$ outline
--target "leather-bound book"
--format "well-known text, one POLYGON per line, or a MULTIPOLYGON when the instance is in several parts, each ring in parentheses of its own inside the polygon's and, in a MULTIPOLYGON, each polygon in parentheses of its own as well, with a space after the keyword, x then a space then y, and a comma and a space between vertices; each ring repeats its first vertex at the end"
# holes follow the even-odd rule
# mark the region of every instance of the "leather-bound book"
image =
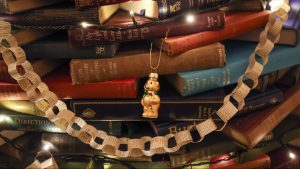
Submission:
POLYGON ((242 147, 250 149, 256 146, 263 138, 266 135, 271 131, 286 117, 300 104, 300 83, 298 83, 292 88, 286 92, 285 97, 285 101, 278 105, 268 109, 254 113, 249 114, 243 117, 230 121, 223 131, 227 135, 232 138, 235 142, 242 146, 242 147))
MULTIPOLYGON (((97 82, 128 78, 131 77, 147 77, 151 70, 149 63, 149 50, 150 44, 138 42, 138 43, 127 44, 121 45, 117 57, 104 59, 73 59, 70 64, 72 80, 74 84, 79 84, 91 82, 97 82)), ((160 64, 157 70, 157 74, 169 74, 184 71, 216 67, 223 67, 225 63, 225 50, 223 45, 219 43, 215 43, 207 46, 194 49, 184 53, 175 57, 170 57, 163 53, 161 56, 159 50, 154 48, 152 54, 153 63, 157 63, 160 57, 160 64)))
POLYGON ((161 43, 164 42, 163 49, 168 55, 176 55, 200 46, 204 46, 211 43, 217 42, 234 37, 241 34, 254 30, 263 26, 267 23, 268 19, 269 13, 268 11, 264 11, 260 12, 249 12, 227 13, 226 15, 225 22, 225 26, 223 30, 214 31, 202 32, 190 35, 173 37, 170 37, 166 39, 157 39, 153 40, 154 44, 160 47, 161 43))
MULTIPOLYGON (((35 71, 38 75, 42 77, 46 75, 57 68, 65 63, 67 63, 63 60, 58 60, 40 59, 39 59, 30 60, 30 61, 35 71)), ((9 75, 7 65, 5 64, 3 60, 0 60, 0 82, 14 83, 18 83, 9 75)), ((20 70, 21 72, 21 69, 20 70)))
POLYGON ((121 3, 131 1, 135 1, 133 0, 74 0, 75 6, 78 9, 82 9, 94 7, 109 5, 121 3))
MULTIPOLYGON (((180 17, 175 20, 170 20, 164 21, 158 24, 153 24, 149 26, 134 29, 122 30, 100 30, 96 28, 80 28, 68 30, 70 44, 75 47, 87 46, 91 46, 99 44, 105 44, 115 42, 133 41, 138 40, 156 38, 165 37, 168 30, 169 30, 168 36, 177 36, 206 31, 222 29, 224 26, 224 21, 225 17, 223 11, 217 11, 219 10, 210 12, 197 14, 194 17, 195 22, 187 22, 185 16, 180 17)), ((133 26, 133 22, 128 12, 123 11, 119 11, 103 25, 108 27, 111 26, 120 27, 124 27, 133 26)), ((138 24, 153 22, 153 20, 143 17, 136 15, 134 18, 138 24)))
POLYGON ((56 4, 68 1, 66 0, 1 0, 0 3, 0 14, 4 14, 4 13, 8 14, 12 14, 29 10, 37 8, 55 4, 56 4))
MULTIPOLYGON (((66 66, 49 74, 43 78, 43 82, 47 84, 50 90, 54 92, 61 99, 85 99, 90 98, 88 99, 99 98, 136 98, 137 94, 137 90, 138 80, 134 78, 131 78, 119 80, 105 82, 93 83, 89 83, 82 85, 74 85, 71 80, 70 73, 66 70, 67 66, 66 66)), ((6 83, 0 82, 0 100, 27 100, 29 99, 25 92, 20 88, 18 84, 12 83, 6 83)))
POLYGON ((101 7, 88 9, 89 10, 80 11, 72 7, 65 6, 37 9, 18 14, 12 15, 0 15, 0 20, 6 21, 12 24, 20 25, 25 26, 70 26, 68 25, 75 26, 80 26, 81 22, 86 22, 90 24, 100 24, 104 22, 113 14, 118 10, 119 6, 117 5, 110 5, 106 6, 101 7))
POLYGON ((137 14, 146 16, 147 17, 158 19, 164 19, 172 17, 183 13, 188 11, 195 10, 193 11, 201 10, 209 8, 217 8, 232 1, 233 0, 178 0, 158 0, 154 1, 150 0, 143 0, 139 1, 133 1, 127 2, 120 4, 120 8, 128 11, 132 11, 137 14))

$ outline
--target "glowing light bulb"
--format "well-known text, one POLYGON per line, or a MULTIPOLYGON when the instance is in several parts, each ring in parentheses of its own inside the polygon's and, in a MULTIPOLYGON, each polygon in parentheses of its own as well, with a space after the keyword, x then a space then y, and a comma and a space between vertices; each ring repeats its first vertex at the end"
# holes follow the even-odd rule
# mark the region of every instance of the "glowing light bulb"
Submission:
POLYGON ((129 12, 130 16, 133 16, 134 14, 134 12, 132 10, 129 12))
POLYGON ((10 117, 6 115, 0 114, 0 123, 3 122, 7 122, 11 120, 11 118, 10 117))
POLYGON ((86 22, 82 22, 81 25, 84 29, 85 28, 92 26, 93 25, 86 22))
POLYGON ((193 23, 195 19, 193 15, 190 14, 186 16, 186 21, 189 23, 193 23))
POLYGON ((289 156, 293 161, 296 157, 296 156, 293 152, 289 152, 289 156))
POLYGON ((281 7, 283 5, 284 1, 285 0, 272 0, 269 4, 271 8, 271 11, 275 11, 281 7))
POLYGON ((43 143, 42 149, 45 151, 47 151, 54 148, 53 144, 47 141, 43 141, 42 143, 43 143))

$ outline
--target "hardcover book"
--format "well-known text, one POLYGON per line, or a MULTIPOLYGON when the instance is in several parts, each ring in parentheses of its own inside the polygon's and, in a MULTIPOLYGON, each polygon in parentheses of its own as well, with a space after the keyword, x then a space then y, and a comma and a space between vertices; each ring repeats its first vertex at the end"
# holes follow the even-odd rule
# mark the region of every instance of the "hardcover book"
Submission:
POLYGON ((173 16, 178 15, 190 10, 199 10, 207 8, 218 7, 229 2, 231 0, 204 0, 200 1, 196 0, 192 0, 188 1, 184 0, 159 0, 155 1, 149 0, 142 0, 138 1, 133 1, 127 2, 120 4, 120 8, 128 11, 132 11, 136 13, 137 14, 152 18, 160 19, 164 19, 169 18, 173 16))
MULTIPOLYGON (((35 72, 41 77, 42 77, 53 71, 59 67, 66 63, 67 62, 63 60, 59 60, 41 59, 36 59, 30 61, 35 72)), ((3 60, 0 60, 0 83, 3 82, 12 83, 16 83, 16 81, 10 76, 8 72, 8 68, 6 64, 5 64, 3 60)))
MULTIPOLYGON (((88 99, 99 98, 137 98, 137 90, 138 80, 134 78, 112 81, 103 82, 95 83, 87 83, 83 85, 73 85, 70 77, 70 73, 66 70, 66 66, 59 69, 44 77, 43 80, 48 86, 50 90, 54 92, 60 99, 83 99, 90 98, 88 99)), ((0 100, 28 100, 28 97, 24 91, 20 88, 18 84, 10 83, 6 83, 0 82, 0 100)))
MULTIPOLYGON (((291 9, 288 14, 288 19, 284 24, 283 29, 282 29, 280 34, 281 34, 279 41, 278 40, 277 44, 288 45, 296 46, 298 42, 298 31, 300 28, 300 1, 296 0, 290 0, 290 5, 291 9)), ((235 40, 249 41, 256 42, 260 41, 259 40, 259 33, 264 29, 262 28, 261 28, 254 31, 246 33, 237 37, 232 38, 235 40)))
POLYGON ((84 48, 76 49, 78 48, 73 48, 69 45, 67 36, 64 31, 45 38, 39 40, 24 46, 23 47, 27 55, 27 58, 31 59, 32 58, 37 58, 60 59, 70 59, 79 58, 83 59, 96 58, 102 58, 113 57, 116 53, 119 46, 119 44, 117 43, 110 44, 104 45, 98 45, 84 48), (59 49, 60 50, 55 50, 55 49, 59 49))
POLYGON ((1 0, 0 3, 0 14, 4 14, 4 13, 8 14, 12 14, 29 10, 37 8, 60 3, 68 1, 66 0, 1 0))
POLYGON ((116 4, 125 2, 130 1, 135 1, 133 0, 76 0, 74 1, 75 3, 75 7, 79 9, 83 9, 88 8, 101 6, 108 5, 116 4))
POLYGON ((64 6, 53 7, 49 8, 37 9, 23 13, 12 15, 0 15, 0 20, 6 21, 16 25, 27 26, 67 26, 71 25, 74 26, 78 25, 79 26, 82 22, 86 22, 90 24, 101 24, 106 21, 109 17, 117 11, 120 5, 107 5, 109 6, 104 6, 97 8, 92 8, 87 10, 81 11, 77 10, 72 7, 64 6))
MULTIPOLYGON (((214 30, 222 29, 224 26, 224 12, 220 11, 213 11, 211 12, 196 14, 194 19, 202 22, 187 22, 185 17, 181 17, 175 20, 168 20, 163 22, 159 24, 153 24, 147 27, 136 28, 132 29, 122 30, 100 30, 96 28, 80 28, 76 29, 68 30, 69 37, 69 41, 73 47, 88 46, 92 46, 98 44, 103 44, 115 42, 133 41, 154 38, 165 37, 168 30, 168 36, 176 36, 193 33, 214 30)), ((107 27, 113 26, 124 28, 135 25, 134 24, 131 17, 127 12, 119 11, 114 15, 103 25, 107 27)), ((133 16, 138 24, 143 24, 153 22, 153 20, 144 17, 138 16, 133 16)))
MULTIPOLYGON (((192 95, 231 84, 236 83, 241 74, 244 72, 248 64, 248 57, 255 48, 257 43, 244 42, 228 41, 224 43, 227 53, 227 65, 223 68, 215 68, 211 69, 194 71, 177 73, 178 74, 168 76, 168 78, 177 90, 182 96, 187 96, 192 95)), ((284 46, 276 46, 274 50, 270 55, 269 62, 264 68, 262 75, 278 70, 296 65, 300 63, 300 57, 298 57, 298 52, 300 49, 300 44, 296 47, 284 46)))
POLYGON ((16 39, 19 45, 22 46, 26 45, 35 41, 39 39, 50 35, 54 33, 56 31, 50 30, 39 30, 21 29, 13 29, 12 32, 12 34, 16 39))
MULTIPOLYGON (((73 59, 70 63, 70 68, 73 84, 80 84, 92 82, 97 82, 121 79, 132 77, 144 77, 149 75, 151 68, 149 64, 149 43, 133 42, 121 45, 117 57, 102 59, 73 59)), ((174 73, 184 71, 217 67, 223 67, 225 63, 225 50, 223 45, 219 43, 215 43, 207 46, 194 49, 184 53, 175 57, 171 57, 161 53, 158 49, 154 48, 151 53, 153 59, 153 63, 157 63, 160 58, 160 65, 157 70, 157 73, 161 75, 174 73)))
MULTIPOLYGON (((32 132, 42 132, 61 133, 65 133, 65 130, 58 128, 55 124, 44 117, 34 116, 35 115, 22 114, 7 110, 1 110, 1 115, 6 117, 4 121, 0 123, 0 126, 1 130, 13 130, 27 132, 31 131, 32 132)), ((122 122, 112 121, 104 121, 98 122, 88 121, 86 122, 92 125, 98 129, 102 130, 115 136, 120 136, 125 133, 122 133, 122 122)))
MULTIPOLYGON (((161 81, 161 90, 160 94, 161 100, 159 114, 158 118, 150 121, 187 121, 186 126, 193 123, 193 121, 202 121, 210 117, 223 103, 223 99, 230 89, 226 90, 222 88, 191 97, 185 98, 180 96, 167 84, 161 81)), ((70 108, 80 117, 97 121, 106 120, 139 121, 148 120, 141 117, 142 115, 143 108, 140 103, 142 96, 142 92, 137 99, 129 99, 99 100, 70 100, 70 108)), ((253 91, 245 100, 246 105, 244 109, 239 112, 238 115, 244 114, 277 104, 283 100, 283 95, 281 91, 274 87, 270 87, 263 93, 253 91)), ((168 127, 161 128, 157 127, 159 135, 163 135, 168 133, 168 127)), ((142 85, 139 90, 143 91, 142 85)), ((175 123, 170 122, 169 126, 175 123)))
POLYGON ((234 119, 227 125, 223 131, 224 133, 233 139, 241 146, 250 149, 256 146, 262 139, 266 135, 272 130, 286 117, 300 104, 300 99, 299 101, 300 93, 300 83, 299 83, 293 87, 288 91, 286 93, 284 98, 285 100, 281 104, 259 112, 247 115, 238 119, 234 119))
POLYGON ((177 55, 181 53, 192 49, 197 47, 202 46, 213 43, 222 41, 236 36, 254 30, 263 26, 267 23, 268 18, 269 14, 269 11, 263 11, 259 12, 240 12, 226 13, 224 29, 214 31, 202 32, 189 35, 173 37, 170 37, 166 39, 155 39, 152 41, 156 46, 160 47, 161 43, 163 43, 163 50, 169 55, 177 55))

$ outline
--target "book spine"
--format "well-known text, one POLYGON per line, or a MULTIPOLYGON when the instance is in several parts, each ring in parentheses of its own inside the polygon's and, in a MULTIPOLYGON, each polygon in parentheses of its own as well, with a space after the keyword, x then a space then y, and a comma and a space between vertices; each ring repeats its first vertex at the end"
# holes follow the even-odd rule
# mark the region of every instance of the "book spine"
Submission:
POLYGON ((1 0, 0 3, 0 12, 1 14, 6 13, 8 13, 7 2, 7 0, 1 0))
POLYGON ((169 36, 176 36, 193 33, 205 31, 222 29, 224 27, 225 17, 223 11, 215 11, 213 12, 203 13, 195 16, 195 20, 200 21, 191 23, 186 22, 185 18, 182 18, 176 22, 170 21, 165 22, 161 24, 148 27, 118 31, 102 30, 90 28, 84 29, 76 29, 68 30, 68 35, 70 44, 74 47, 91 46, 98 44, 103 44, 115 42, 120 42, 147 39, 153 38, 164 37, 166 32, 169 30, 169 36))
MULTIPOLYGON (((188 121, 183 122, 179 118, 180 122, 164 123, 161 124, 153 122, 152 126, 156 134, 160 135, 173 134, 192 127, 200 122, 205 119, 209 118, 214 113, 215 113, 222 104, 220 103, 213 105, 214 104, 208 105, 206 106, 205 104, 199 105, 199 110, 194 110, 194 114, 197 114, 199 117, 197 121, 197 118, 190 118, 188 117, 189 113, 185 116, 188 121)), ((277 90, 276 92, 266 96, 259 97, 256 99, 249 98, 246 102, 245 107, 236 115, 237 117, 248 113, 266 108, 277 104, 283 101, 283 94, 281 91, 277 90)), ((189 107, 190 109, 190 106, 185 105, 185 107, 189 107)), ((172 112, 175 114, 178 112, 172 112)), ((161 120, 162 121, 166 119, 161 120)), ((167 111, 170 112, 172 111, 167 111)), ((190 111, 185 111, 188 112, 190 111)))
MULTIPOLYGON (((240 56, 230 56, 239 61, 233 62, 233 59, 229 58, 227 60, 228 62, 224 68, 203 70, 195 71, 191 72, 179 73, 173 76, 169 76, 168 78, 173 84, 182 96, 187 96, 207 91, 213 89, 226 86, 232 84, 236 83, 241 74, 243 74, 245 69, 248 65, 248 61, 247 57, 240 58, 240 56)), ((290 47, 286 47, 280 46, 272 53, 272 57, 264 68, 262 75, 278 70, 296 65, 296 64, 300 63, 300 57, 297 57, 296 52, 299 47, 294 48, 290 47), (281 57, 286 54, 285 58, 281 57)), ((228 49, 227 55, 236 55, 232 53, 229 54, 230 49, 228 49)), ((248 44, 250 45, 250 43, 245 43, 248 44)), ((244 54, 243 52, 240 54, 244 54)))
POLYGON ((23 47, 29 59, 43 58, 52 59, 69 59, 82 58, 80 59, 86 58, 84 59, 107 58, 112 57, 115 55, 118 48, 119 44, 98 45, 79 49, 70 47, 68 43, 69 42, 45 43, 41 43, 35 42, 37 43, 32 43, 23 47), (57 50, 52 50, 55 49, 60 49, 59 51, 57 50))
POLYGON ((94 8, 88 10, 80 11, 79 11, 75 9, 68 8, 64 8, 62 9, 41 9, 35 10, 20 14, 10 15, 2 15, 0 16, 0 20, 6 21, 11 23, 14 24, 28 26, 55 26, 74 25, 78 25, 82 22, 87 22, 93 24, 99 24, 99 22, 98 9, 94 8))
MULTIPOLYGON (((142 111, 139 100, 112 100, 108 101, 104 100, 93 100, 89 101, 83 100, 72 100, 70 103, 70 107, 74 112, 78 116, 88 119, 92 119, 96 121, 109 120, 119 120, 142 121, 146 119, 142 118, 140 112, 142 111), (101 113, 95 113, 100 111, 101 109, 101 113), (118 104, 118 107, 114 106, 118 104)), ((179 100, 175 101, 170 99, 162 99, 160 106, 160 112, 170 112, 168 113, 160 113, 158 118, 154 121, 187 121, 191 122, 196 121, 202 121, 212 116, 218 109, 222 104, 222 100, 220 96, 220 99, 204 100, 179 100)), ((277 104, 283 101, 283 95, 281 91, 275 88, 270 91, 266 91, 265 93, 259 93, 248 97, 245 101, 246 105, 237 115, 239 116, 245 114, 277 104)), ((164 129, 167 131, 167 128, 164 129)), ((165 134, 167 133, 161 132, 165 134)))
POLYGON ((9 75, 7 66, 3 60, 1 60, 0 63, 0 81, 3 82, 16 83, 16 81, 9 75))
MULTIPOLYGON (((55 126, 55 124, 48 120, 49 119, 43 117, 33 116, 21 114, 16 114, 12 115, 12 112, 9 112, 9 114, 4 114, 10 119, 0 124, 0 128, 4 130, 11 130, 24 131, 29 132, 27 131, 42 132, 61 133, 65 133, 65 131, 55 126)), ((102 122, 96 122, 98 123, 91 122, 87 122, 94 126, 98 129, 103 130, 108 133, 117 136, 121 136, 121 130, 122 132, 121 125, 122 127, 121 122, 104 121, 102 122), (116 125, 113 124, 116 123, 116 125)))
POLYGON ((182 13, 191 9, 196 10, 200 10, 205 8, 216 7, 229 2, 229 0, 200 0, 202 1, 196 0, 159 0, 157 1, 158 9, 158 18, 160 19, 164 19, 169 18, 173 16, 178 15, 182 13))
POLYGON ((247 14, 243 17, 236 18, 232 17, 226 17, 226 21, 224 29, 218 31, 206 32, 202 32, 186 36, 180 37, 172 37, 167 40, 162 39, 158 41, 160 43, 155 43, 154 42, 155 46, 160 46, 162 40, 165 44, 165 47, 162 49, 169 55, 173 56, 184 52, 200 46, 205 46, 205 45, 225 40, 225 39, 229 39, 238 35, 255 30, 265 25, 268 19, 269 13, 264 11, 249 17, 247 14))
POLYGON ((88 8, 101 6, 108 5, 116 4, 126 2, 131 1, 133 0, 75 0, 75 7, 78 9, 84 9, 88 8))
MULTIPOLYGON (((72 99, 101 98, 137 98, 137 80, 133 79, 126 81, 113 81, 101 83, 102 84, 96 83, 91 83, 83 85, 73 85, 70 81, 56 82, 48 82, 47 79, 44 82, 48 85, 51 90, 61 99, 67 99, 74 98, 72 99)), ((18 84, 6 83, 0 83, 0 100, 27 100, 29 99, 25 92, 20 88, 18 84)))
MULTIPOLYGON (((73 59, 70 64, 72 80, 74 84, 80 84, 90 82, 108 81, 111 80, 122 79, 132 77, 144 77, 148 75, 151 69, 149 65, 149 54, 144 52, 140 52, 131 55, 106 59, 80 60, 73 59), (133 62, 137 60, 140 62, 133 62)), ((224 46, 218 43, 207 46, 195 49, 182 54, 175 57, 161 56, 160 67, 156 70, 160 74, 169 74, 178 72, 183 71, 199 69, 205 68, 220 67, 224 66, 225 62, 225 51, 224 46)), ((158 59, 160 54, 157 50, 156 52, 152 52, 152 57, 158 59)))

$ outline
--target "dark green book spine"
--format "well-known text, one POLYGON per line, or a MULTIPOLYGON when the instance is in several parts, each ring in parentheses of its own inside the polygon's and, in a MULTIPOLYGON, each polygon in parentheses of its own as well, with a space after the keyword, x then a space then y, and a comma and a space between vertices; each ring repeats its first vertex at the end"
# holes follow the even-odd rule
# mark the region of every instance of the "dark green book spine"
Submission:
POLYGON ((23 47, 27 55, 27 58, 32 59, 46 58, 49 59, 90 59, 109 58, 115 56, 116 53, 119 46, 119 44, 117 43, 101 45, 92 46, 83 48, 73 48, 68 44, 67 40, 63 41, 46 41, 42 39, 42 40, 32 43, 23 47))
MULTIPOLYGON (((42 117, 29 115, 25 114, 17 113, 11 111, 5 110, 1 110, 1 113, 0 130, 15 130, 22 131, 43 132, 60 133, 64 133, 66 132, 62 130, 55 126, 56 125, 47 119, 48 118, 42 117)), ((89 121, 91 122, 87 122, 95 127, 100 130, 103 130, 109 134, 116 136, 120 136, 125 134, 123 133, 122 132, 122 122, 120 121, 107 121, 95 122, 89 121)))

